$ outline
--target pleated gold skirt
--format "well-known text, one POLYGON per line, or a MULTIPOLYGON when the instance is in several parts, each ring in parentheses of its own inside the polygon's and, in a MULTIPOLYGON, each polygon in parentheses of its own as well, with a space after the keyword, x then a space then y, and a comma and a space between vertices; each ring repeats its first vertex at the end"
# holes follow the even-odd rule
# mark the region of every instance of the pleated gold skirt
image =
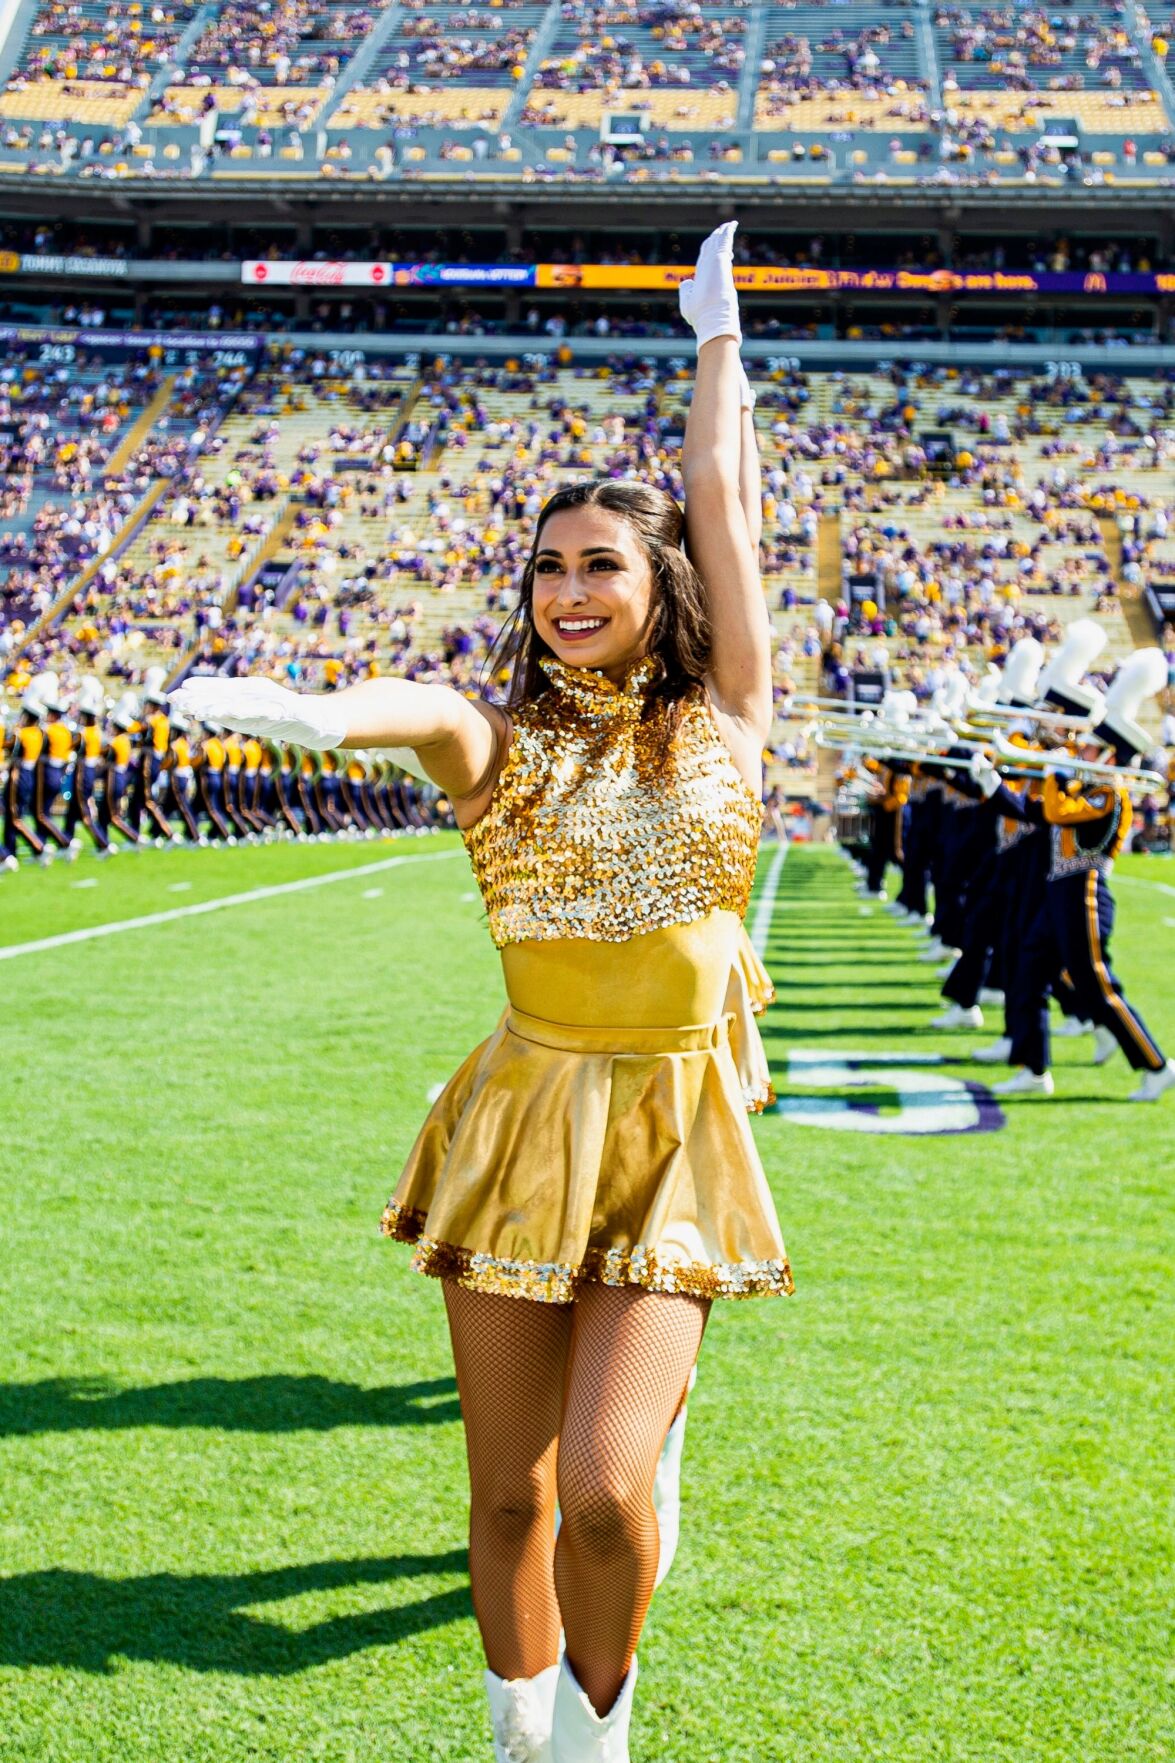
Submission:
POLYGON ((745 1046, 748 1025, 763 1058, 752 1013, 716 1008, 712 1020, 675 1025, 643 1020, 676 1004, 726 1002, 736 961, 740 927, 724 912, 694 926, 677 926, 632 940, 640 949, 578 941, 535 945, 521 963, 505 964, 513 1001, 491 1036, 473 1051, 450 1080, 426 1120, 380 1225, 385 1235, 414 1244, 413 1266, 425 1275, 454 1278, 466 1288, 553 1303, 571 1303, 588 1281, 710 1298, 789 1294, 793 1282, 772 1199, 747 1119, 748 1094, 732 1049, 732 1028, 745 1046), (519 1007, 519 993, 533 1006, 541 974, 555 964, 568 1014, 595 1017, 610 1005, 623 1020, 558 1022, 519 1007), (638 955, 641 973, 660 972, 662 998, 645 982, 620 990, 620 977, 638 955))

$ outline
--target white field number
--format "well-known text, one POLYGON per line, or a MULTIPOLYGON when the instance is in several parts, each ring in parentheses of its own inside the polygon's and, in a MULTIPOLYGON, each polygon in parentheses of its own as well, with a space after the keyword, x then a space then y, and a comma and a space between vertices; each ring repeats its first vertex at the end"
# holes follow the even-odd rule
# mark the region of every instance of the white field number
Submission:
POLYGON ((974 1130, 981 1125, 981 1111, 975 1096, 965 1082, 940 1071, 941 1054, 834 1051, 795 1049, 788 1054, 788 1081, 811 1090, 883 1089, 887 1095, 886 1110, 842 1096, 781 1095, 777 1111, 791 1122, 828 1129, 879 1134, 946 1134, 974 1130))

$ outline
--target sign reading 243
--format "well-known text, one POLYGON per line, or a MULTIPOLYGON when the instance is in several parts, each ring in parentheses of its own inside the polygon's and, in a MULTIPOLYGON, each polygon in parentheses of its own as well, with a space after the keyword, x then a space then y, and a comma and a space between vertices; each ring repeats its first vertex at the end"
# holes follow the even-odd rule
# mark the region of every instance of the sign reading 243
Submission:
POLYGON ((838 1094, 783 1093, 772 1110, 795 1123, 834 1130, 882 1134, 941 1135, 999 1130, 1005 1123, 1003 1113, 983 1084, 946 1075, 943 1055, 927 1053, 794 1049, 788 1054, 787 1082, 811 1092, 858 1090, 884 1092, 874 1099, 838 1094))

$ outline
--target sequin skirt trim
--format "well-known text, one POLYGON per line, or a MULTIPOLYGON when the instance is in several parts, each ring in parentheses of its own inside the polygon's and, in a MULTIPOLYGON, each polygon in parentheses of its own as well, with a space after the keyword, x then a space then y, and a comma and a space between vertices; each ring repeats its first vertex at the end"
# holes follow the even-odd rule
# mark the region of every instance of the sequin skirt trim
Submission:
POLYGON ((411 1265, 426 1276, 453 1278, 468 1289, 550 1303, 571 1303, 586 1282, 712 1299, 791 1294, 794 1286, 773 1203, 747 1122, 746 1099, 730 1046, 731 1017, 679 1029, 583 1028, 507 1012, 495 1033, 469 1056, 434 1104, 380 1223, 383 1235, 416 1246, 411 1265))
POLYGON ((787 1258, 734 1264, 662 1264, 655 1252, 639 1244, 630 1251, 593 1249, 579 1265, 507 1260, 426 1237, 426 1213, 389 1203, 380 1221, 381 1234, 416 1247, 411 1263, 415 1270, 431 1277, 455 1279, 467 1289, 552 1303, 572 1303, 583 1284, 593 1282, 614 1286, 638 1286, 646 1290, 709 1299, 793 1294, 794 1282, 787 1258))

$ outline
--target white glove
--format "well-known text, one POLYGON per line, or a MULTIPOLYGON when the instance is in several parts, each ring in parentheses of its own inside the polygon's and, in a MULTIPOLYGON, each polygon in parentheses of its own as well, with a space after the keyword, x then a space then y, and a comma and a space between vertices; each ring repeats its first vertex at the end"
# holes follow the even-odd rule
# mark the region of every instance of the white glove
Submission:
POLYGON ((728 222, 713 231, 702 244, 694 276, 679 286, 680 313, 695 332, 698 347, 719 336, 731 336, 741 343, 742 337, 737 294, 733 276, 733 238, 738 222, 728 222))
POLYGON ((337 748, 346 737, 347 722, 329 695, 298 694, 265 678, 228 678, 197 676, 186 681, 169 696, 169 704, 203 721, 211 721, 219 726, 317 750, 337 748))
POLYGON ((968 767, 971 778, 981 789, 985 798, 990 798, 1000 787, 1000 775, 991 760, 984 753, 976 753, 971 759, 968 767))
POLYGON ((740 410, 753 412, 756 404, 756 395, 747 377, 744 366, 740 362, 740 410))

